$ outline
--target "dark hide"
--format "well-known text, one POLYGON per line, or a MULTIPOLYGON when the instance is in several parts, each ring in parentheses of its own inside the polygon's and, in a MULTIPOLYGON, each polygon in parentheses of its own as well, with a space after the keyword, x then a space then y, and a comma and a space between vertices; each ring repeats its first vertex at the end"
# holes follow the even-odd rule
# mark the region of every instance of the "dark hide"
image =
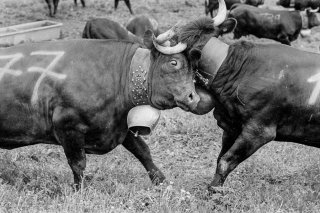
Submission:
POLYGON ((261 147, 271 141, 289 141, 316 147, 320 147, 320 108, 319 87, 320 55, 299 50, 285 45, 271 44, 256 44, 244 41, 238 42, 228 46, 226 56, 218 71, 209 67, 215 67, 215 59, 211 58, 211 64, 203 64, 205 58, 220 50, 215 47, 226 43, 216 38, 211 38, 218 32, 211 32, 206 35, 202 34, 207 26, 205 22, 199 27, 198 32, 194 29, 193 34, 198 35, 198 39, 186 39, 188 35, 184 30, 188 31, 188 27, 182 28, 181 33, 182 42, 187 42, 188 48, 187 53, 189 58, 199 71, 206 74, 208 84, 204 88, 213 95, 215 104, 214 115, 218 125, 223 129, 222 148, 217 160, 217 166, 214 178, 209 187, 210 192, 215 192, 214 187, 222 186, 228 175, 242 162, 253 154, 261 147), (213 40, 216 46, 211 46, 213 40), (202 45, 207 43, 209 46, 202 45))
MULTIPOLYGON (((149 149, 141 137, 134 137, 127 127, 127 114, 134 106, 128 84, 131 80, 129 72, 132 59, 137 50, 143 51, 138 44, 108 40, 76 40, 72 41, 65 41, 34 43, 19 45, 8 48, 0 49, 0 65, 2 73, 0 79, 0 148, 9 149, 41 143, 62 145, 74 176, 75 185, 79 186, 86 164, 86 153, 93 154, 105 154, 121 144, 140 160, 153 181, 164 181, 164 176, 154 164, 151 157, 149 149)), ((190 95, 194 97, 194 106, 198 100, 194 91, 193 74, 186 59, 182 54, 164 55, 152 50, 143 50, 150 59, 150 66, 146 78, 149 83, 147 91, 150 104, 159 109, 163 109, 176 107, 179 101, 186 107, 190 103, 190 95)), ((146 45, 150 47, 151 36, 146 36, 146 45)))
MULTIPOLYGON (((228 10, 233 6, 231 5, 238 4, 246 4, 254 6, 258 6, 264 4, 264 0, 225 0, 226 6, 228 10)), ((207 16, 210 12, 211 17, 213 17, 213 10, 217 10, 219 7, 219 5, 218 0, 209 0, 209 3, 205 0, 205 13, 207 16)))
MULTIPOLYGON (((123 0, 125 3, 127 7, 132 15, 134 14, 131 8, 131 5, 130 0, 123 0)), ((118 6, 118 4, 120 0, 115 0, 114 3, 114 9, 116 10, 118 6)))
POLYGON ((131 41, 137 43, 143 44, 143 39, 136 36, 131 33, 127 30, 121 25, 117 22, 104 18, 100 18, 98 19, 94 19, 87 22, 84 29, 82 34, 82 38, 97 39, 114 39, 131 41))
POLYGON ((297 10, 303 10, 310 7, 310 8, 315 9, 319 7, 320 7, 320 1, 316 0, 279 0, 275 3, 278 5, 280 5, 287 8, 292 8, 292 7, 296 9, 297 10))
MULTIPOLYGON (((59 4, 59 0, 45 0, 48 6, 49 12, 49 16, 53 17, 56 14, 58 5, 59 4), (53 7, 53 12, 52 10, 53 7)), ((81 3, 84 8, 85 6, 85 0, 81 0, 81 3)), ((77 5, 77 0, 74 0, 74 3, 76 7, 77 5)))
POLYGON ((299 11, 285 11, 264 9, 258 8, 248 5, 241 4, 237 4, 232 7, 228 16, 236 19, 238 23, 234 31, 234 38, 237 39, 243 36, 250 34, 254 35, 260 38, 267 38, 275 40, 288 45, 293 41, 297 39, 303 26, 306 25, 305 27, 309 28, 320 25, 320 23, 315 14, 308 11, 302 15, 307 19, 308 24, 303 24, 301 15, 299 11))
POLYGON ((126 26, 126 29, 135 35, 141 38, 143 38, 145 32, 149 29, 153 31, 156 37, 157 36, 160 34, 159 27, 159 25, 157 21, 154 17, 151 16, 146 14, 141 14, 143 15, 138 15, 131 19, 129 21, 126 26))

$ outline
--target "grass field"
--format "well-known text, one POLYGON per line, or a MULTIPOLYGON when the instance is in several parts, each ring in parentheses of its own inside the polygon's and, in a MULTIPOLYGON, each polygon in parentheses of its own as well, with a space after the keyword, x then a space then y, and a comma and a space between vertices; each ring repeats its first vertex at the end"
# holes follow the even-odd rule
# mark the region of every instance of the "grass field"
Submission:
MULTIPOLYGON (((73 176, 61 147, 46 145, 30 146, 9 151, 0 149, 0 212, 162 212, 320 212, 319 194, 320 190, 320 149, 289 143, 270 142, 238 167, 228 178, 223 189, 224 193, 207 197, 205 192, 207 184, 212 180, 216 165, 216 159, 220 150, 222 130, 218 128, 211 112, 207 115, 199 116, 184 112, 179 109, 162 111, 161 119, 156 130, 152 135, 145 138, 151 150, 154 161, 167 177, 167 181, 159 186, 153 186, 145 170, 139 162, 121 146, 106 155, 88 155, 88 160, 85 181, 86 186, 79 192, 72 191, 73 176)), ((74 8, 72 0, 61 0, 57 17, 53 19, 47 16, 48 11, 44 0, 0 0, 0 27, 46 19, 58 21, 64 23, 62 39, 80 38, 85 24, 88 19, 96 17, 107 17, 124 24, 131 17, 123 2, 120 2, 118 12, 113 11, 113 0, 87 0, 87 8, 74 8)), ((204 0, 187 0, 190 4, 186 5, 184 0, 148 0, 132 0, 133 9, 136 10, 141 6, 147 7, 158 18, 162 31, 178 21, 188 21, 204 15, 204 0)), ((292 43, 294 47, 319 53, 320 35, 320 28, 314 28, 310 38, 299 39, 292 43)), ((262 42, 273 42, 266 39, 259 40, 251 36, 246 39, 262 42)), ((274 4, 274 0, 264 0, 269 4, 274 4)), ((231 34, 225 36, 231 39, 231 34)))

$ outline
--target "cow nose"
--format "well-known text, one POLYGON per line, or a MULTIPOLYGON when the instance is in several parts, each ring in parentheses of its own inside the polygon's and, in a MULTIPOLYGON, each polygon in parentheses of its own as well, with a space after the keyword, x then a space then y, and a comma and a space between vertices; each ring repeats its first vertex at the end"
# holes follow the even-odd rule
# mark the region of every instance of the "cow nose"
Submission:
POLYGON ((194 91, 192 91, 188 96, 187 101, 190 109, 192 110, 196 108, 198 103, 200 100, 200 96, 194 91))

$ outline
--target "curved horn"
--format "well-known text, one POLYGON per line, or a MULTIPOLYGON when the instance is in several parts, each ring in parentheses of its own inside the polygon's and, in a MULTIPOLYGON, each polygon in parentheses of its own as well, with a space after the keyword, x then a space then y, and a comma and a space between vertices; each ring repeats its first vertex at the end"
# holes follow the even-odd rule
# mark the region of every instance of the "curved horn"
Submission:
POLYGON ((227 10, 226 5, 224 1, 225 0, 218 0, 219 4, 219 7, 217 15, 213 18, 214 23, 214 27, 215 25, 216 27, 223 23, 226 18, 227 14, 227 10))
POLYGON ((153 35, 153 44, 156 49, 160 52, 164 54, 169 55, 179 53, 183 51, 187 48, 187 45, 183 43, 180 42, 176 45, 172 47, 168 46, 163 46, 157 43, 156 39, 153 35))
POLYGON ((318 11, 319 9, 319 7, 318 7, 315 9, 310 8, 309 11, 310 12, 314 13, 318 11))
POLYGON ((178 28, 178 25, 181 23, 179 22, 176 24, 168 30, 165 32, 159 35, 158 35, 156 39, 157 43, 161 44, 167 41, 173 37, 176 33, 178 28))

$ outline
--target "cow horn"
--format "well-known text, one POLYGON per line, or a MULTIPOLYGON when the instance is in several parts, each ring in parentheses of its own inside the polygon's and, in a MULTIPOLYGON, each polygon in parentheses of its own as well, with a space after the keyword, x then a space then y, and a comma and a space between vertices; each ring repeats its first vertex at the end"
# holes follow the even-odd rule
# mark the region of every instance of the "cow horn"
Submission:
POLYGON ((216 27, 223 23, 226 18, 227 14, 227 10, 226 5, 224 1, 225 0, 218 0, 219 3, 219 7, 217 15, 213 18, 214 23, 213 23, 216 27))
POLYGON ((169 40, 176 34, 178 27, 178 25, 181 23, 179 22, 176 24, 168 30, 165 32, 157 36, 156 41, 157 43, 161 44, 169 40))
POLYGON ((157 43, 156 39, 153 35, 153 44, 156 49, 160 52, 164 54, 169 55, 179 53, 183 51, 187 48, 187 45, 184 43, 179 42, 178 44, 172 47, 168 46, 163 46, 157 43))
POLYGON ((319 7, 318 7, 315 9, 309 8, 309 12, 314 13, 318 11, 319 9, 319 7))

